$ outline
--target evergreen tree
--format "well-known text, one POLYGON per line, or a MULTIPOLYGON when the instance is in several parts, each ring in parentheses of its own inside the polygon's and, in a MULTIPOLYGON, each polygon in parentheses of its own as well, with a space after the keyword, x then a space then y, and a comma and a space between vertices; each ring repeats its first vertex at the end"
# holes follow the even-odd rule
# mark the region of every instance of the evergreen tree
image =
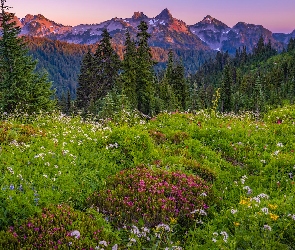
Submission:
POLYGON ((90 105, 90 103, 94 101, 95 96, 93 95, 94 91, 94 74, 93 70, 94 66, 94 60, 90 50, 88 50, 83 59, 81 65, 80 74, 78 78, 77 97, 76 103, 78 109, 84 109, 84 111, 86 111, 90 105))
POLYGON ((151 35, 147 32, 148 26, 145 21, 141 21, 140 25, 138 27, 139 33, 137 34, 138 40, 137 58, 136 62, 137 66, 137 92, 138 106, 138 110, 147 115, 152 115, 155 110, 155 97, 154 78, 153 67, 155 63, 152 59, 150 48, 148 44, 148 40, 151 35))
POLYGON ((51 89, 51 82, 48 81, 46 74, 39 74, 35 72, 36 64, 37 62, 32 59, 28 54, 24 40, 18 36, 20 32, 20 27, 16 27, 16 23, 13 21, 14 17, 14 14, 8 13, 9 7, 5 5, 6 0, 1 0, 1 11, 0 22, 2 38, 0 40, 0 70, 1 74, 0 81, 0 108, 4 111, 10 113, 17 109, 19 109, 29 113, 37 112, 41 110, 50 110, 54 107, 55 103, 51 98, 53 96, 53 92, 51 89))
POLYGON ((136 74, 137 70, 136 61, 136 46, 135 41, 131 40, 130 33, 126 32, 125 50, 124 57, 122 64, 122 69, 123 71, 121 75, 121 79, 123 84, 122 88, 122 92, 128 99, 132 108, 137 108, 138 102, 137 104, 138 99, 136 91, 136 74))
POLYGON ((175 67, 173 71, 173 76, 172 87, 174 91, 176 98, 178 106, 181 110, 186 110, 187 106, 188 96, 188 86, 186 81, 184 67, 182 63, 180 62, 178 62, 175 67))
POLYGON ((111 37, 106 28, 102 34, 102 39, 100 42, 94 55, 94 70, 93 68, 94 76, 94 85, 92 90, 94 97, 94 101, 101 99, 107 95, 107 93, 115 87, 118 79, 120 67, 121 67, 121 63, 118 55, 112 47, 111 44, 111 37))
POLYGON ((295 49, 295 37, 294 39, 291 37, 288 44, 287 49, 288 52, 290 52, 295 49))
POLYGON ((168 58, 167 67, 165 71, 164 76, 159 82, 159 86, 158 91, 157 91, 160 102, 160 106, 158 109, 158 113, 162 110, 171 111, 175 111, 176 108, 178 108, 177 102, 178 102, 175 95, 174 90, 172 86, 173 82, 174 64, 173 58, 174 56, 172 51, 170 50, 168 54, 168 58))
POLYGON ((258 113, 262 111, 264 103, 264 96, 262 86, 261 79, 259 75, 258 75, 256 79, 256 81, 254 87, 254 109, 256 113, 258 113))
POLYGON ((66 113, 69 114, 71 110, 72 106, 71 95, 69 88, 67 91, 67 98, 66 102, 67 100, 66 105, 66 113))
POLYGON ((229 65, 227 65, 224 70, 223 72, 223 76, 221 90, 221 111, 223 112, 227 112, 231 110, 231 105, 232 107, 231 100, 231 86, 232 80, 231 73, 231 69, 229 65))

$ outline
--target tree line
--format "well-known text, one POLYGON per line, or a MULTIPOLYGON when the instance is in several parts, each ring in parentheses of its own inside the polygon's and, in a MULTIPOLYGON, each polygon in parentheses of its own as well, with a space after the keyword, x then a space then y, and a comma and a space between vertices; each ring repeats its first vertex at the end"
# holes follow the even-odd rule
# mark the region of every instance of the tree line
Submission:
POLYGON ((187 109, 188 93, 188 86, 183 65, 180 61, 176 61, 172 51, 169 52, 167 68, 165 71, 161 70, 156 73, 154 67, 157 63, 153 60, 148 41, 151 35, 147 32, 148 26, 143 20, 138 27, 137 41, 131 39, 129 32, 126 32, 126 40, 124 45, 123 60, 120 60, 118 55, 111 45, 111 37, 107 30, 103 31, 102 38, 94 54, 89 50, 84 57, 81 66, 81 71, 78 81, 76 107, 86 113, 98 113, 102 107, 106 97, 117 95, 123 96, 127 101, 127 105, 132 109, 136 109, 146 115, 151 116, 156 114, 163 110, 171 111, 176 109, 183 110, 187 109))
POLYGON ((237 50, 234 57, 230 57, 228 53, 218 52, 215 58, 207 62, 194 74, 190 78, 190 88, 195 100, 192 109, 197 109, 212 108, 217 92, 219 93, 218 110, 222 112, 238 112, 244 110, 249 110, 257 112, 264 111, 267 107, 284 105, 286 103, 294 103, 295 89, 295 39, 291 38, 286 49, 280 55, 272 47, 271 42, 265 43, 262 37, 259 40, 252 53, 247 53, 246 47, 237 50))

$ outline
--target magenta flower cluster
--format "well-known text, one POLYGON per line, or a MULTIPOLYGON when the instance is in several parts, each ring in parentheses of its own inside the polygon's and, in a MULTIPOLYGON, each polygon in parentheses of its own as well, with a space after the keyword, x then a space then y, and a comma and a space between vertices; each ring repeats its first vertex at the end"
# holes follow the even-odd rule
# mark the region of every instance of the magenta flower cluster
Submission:
POLYGON ((136 169, 125 170, 112 177, 109 178, 106 190, 102 190, 93 194, 88 200, 89 205, 97 207, 99 211, 103 213, 114 223, 120 226, 131 223, 136 223, 142 219, 147 226, 155 226, 161 223, 166 223, 172 219, 192 219, 202 215, 194 211, 204 211, 209 208, 208 203, 212 195, 211 188, 204 180, 199 177, 194 175, 190 175, 180 172, 171 172, 157 169, 153 170, 146 168, 134 168, 136 169))
POLYGON ((0 248, 4 246, 8 249, 67 249, 70 247, 74 249, 94 249, 102 239, 111 240, 107 243, 117 240, 113 236, 108 234, 92 214, 89 214, 74 210, 74 209, 66 205, 58 205, 43 209, 42 213, 38 214, 34 217, 30 218, 20 226, 10 227, 6 233, 4 242, 0 242, 0 248))

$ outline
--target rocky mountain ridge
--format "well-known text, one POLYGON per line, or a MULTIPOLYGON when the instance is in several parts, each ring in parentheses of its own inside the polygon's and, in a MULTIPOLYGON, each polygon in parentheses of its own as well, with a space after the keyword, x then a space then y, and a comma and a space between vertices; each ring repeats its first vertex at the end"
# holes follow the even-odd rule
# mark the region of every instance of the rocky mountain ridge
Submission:
POLYGON ((21 34, 36 37, 44 37, 55 40, 65 41, 70 43, 83 44, 93 44, 100 41, 103 29, 107 29, 113 38, 113 42, 120 45, 124 44, 126 31, 128 30, 132 37, 136 38, 137 27, 141 21, 146 21, 149 27, 148 31, 151 35, 150 42, 150 46, 166 49, 180 49, 207 50, 213 50, 228 51, 233 54, 236 49, 243 46, 247 47, 248 51, 251 51, 258 41, 259 37, 263 36, 265 42, 271 41, 273 45, 276 49, 281 50, 288 42, 291 37, 295 37, 295 30, 289 34, 273 33, 261 25, 249 24, 243 22, 239 22, 231 28, 231 27, 209 15, 205 16, 203 20, 193 25, 188 25, 181 20, 174 18, 168 9, 164 9, 160 14, 153 18, 149 17, 142 12, 135 12, 131 18, 115 18, 96 24, 82 24, 75 26, 67 26, 57 23, 46 18, 42 14, 34 15, 27 14, 25 18, 19 19, 18 25, 22 28, 21 34))

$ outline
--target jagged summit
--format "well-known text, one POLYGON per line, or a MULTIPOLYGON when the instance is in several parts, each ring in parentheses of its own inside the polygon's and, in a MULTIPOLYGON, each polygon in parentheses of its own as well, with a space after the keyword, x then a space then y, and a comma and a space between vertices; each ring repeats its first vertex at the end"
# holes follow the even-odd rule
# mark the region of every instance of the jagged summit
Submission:
POLYGON ((160 14, 155 17, 156 19, 163 20, 169 20, 173 18, 172 14, 170 12, 166 7, 160 14))
POLYGON ((208 15, 204 17, 203 20, 196 24, 194 25, 200 26, 213 24, 216 28, 218 25, 220 29, 221 28, 225 29, 230 28, 227 25, 220 21, 210 15, 208 15))
POLYGON ((132 15, 132 19, 136 19, 134 20, 149 18, 142 12, 141 12, 137 11, 139 12, 134 12, 133 17, 132 15))
POLYGON ((215 18, 214 19, 211 15, 207 15, 207 17, 206 15, 202 21, 203 22, 207 23, 211 23, 215 18))

